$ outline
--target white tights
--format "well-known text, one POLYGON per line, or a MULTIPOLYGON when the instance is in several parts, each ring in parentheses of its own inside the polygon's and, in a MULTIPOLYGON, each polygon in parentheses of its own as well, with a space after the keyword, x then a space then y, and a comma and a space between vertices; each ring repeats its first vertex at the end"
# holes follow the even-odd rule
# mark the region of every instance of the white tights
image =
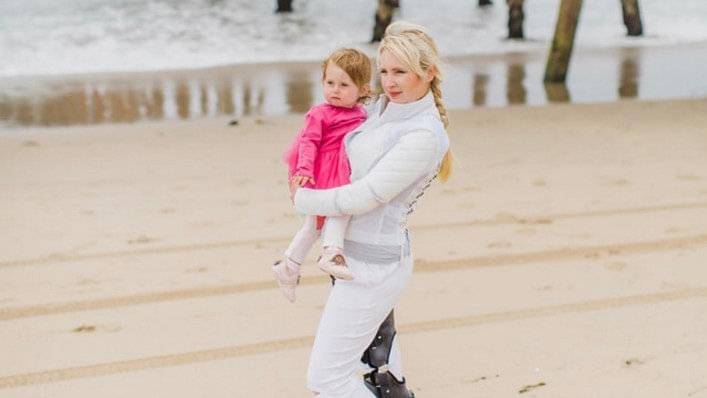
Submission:
MULTIPOLYGON (((298 231, 285 252, 285 255, 297 263, 302 264, 311 248, 319 237, 320 233, 316 228, 316 216, 305 216, 304 222, 302 226, 298 231)), ((350 216, 341 216, 337 217, 327 217, 322 232, 322 247, 331 246, 344 248, 344 237, 350 216)))

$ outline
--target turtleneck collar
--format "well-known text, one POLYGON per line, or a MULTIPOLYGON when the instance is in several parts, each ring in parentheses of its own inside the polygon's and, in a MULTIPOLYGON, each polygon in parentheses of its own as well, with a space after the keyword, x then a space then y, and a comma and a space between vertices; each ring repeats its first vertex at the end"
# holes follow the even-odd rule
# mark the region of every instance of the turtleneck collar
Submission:
POLYGON ((399 104, 389 101, 388 97, 382 94, 379 101, 380 107, 379 109, 380 119, 406 119, 429 110, 430 109, 436 110, 433 94, 430 89, 427 94, 417 101, 403 104, 399 104))

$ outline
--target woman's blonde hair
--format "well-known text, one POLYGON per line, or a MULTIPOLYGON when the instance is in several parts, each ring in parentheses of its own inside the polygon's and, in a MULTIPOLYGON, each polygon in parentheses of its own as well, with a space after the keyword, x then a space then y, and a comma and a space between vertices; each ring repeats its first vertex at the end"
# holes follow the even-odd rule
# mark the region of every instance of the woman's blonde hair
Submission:
MULTIPOLYGON (((442 79, 440 67, 441 62, 435 42, 426 30, 421 26, 401 21, 389 25, 379 46, 378 51, 379 58, 383 51, 388 51, 420 77, 424 78, 429 68, 434 68, 434 76, 430 84, 430 88, 443 125, 446 129, 449 124, 447 111, 442 99, 441 84, 442 79)), ((440 164, 438 175, 441 181, 447 181, 451 173, 451 167, 452 155, 449 149, 440 164)))
POLYGON ((363 95, 357 101, 364 102, 370 98, 369 89, 372 72, 371 74, 372 67, 370 59, 366 54, 359 50, 352 48, 340 48, 333 51, 321 64, 322 76, 323 81, 326 77, 326 69, 331 62, 346 72, 358 89, 362 91, 363 95))

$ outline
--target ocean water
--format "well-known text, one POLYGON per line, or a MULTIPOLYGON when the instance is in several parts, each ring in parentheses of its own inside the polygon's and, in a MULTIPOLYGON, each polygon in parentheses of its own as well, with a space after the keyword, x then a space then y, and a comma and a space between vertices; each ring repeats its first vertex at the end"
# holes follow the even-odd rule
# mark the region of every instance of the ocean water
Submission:
MULTIPOLYGON (((356 46, 374 54, 375 46, 369 43, 377 0, 294 0, 295 13, 282 15, 274 14, 275 0, 0 0, 0 130, 107 123, 272 115, 306 112, 309 107, 322 100, 318 62, 336 46, 356 46)), ((637 38, 625 37, 619 0, 584 0, 567 84, 552 87, 543 84, 544 59, 552 36, 560 0, 526 0, 525 41, 506 40, 506 0, 495 0, 495 6, 479 8, 476 0, 403 0, 395 17, 427 25, 447 61, 443 91, 448 109, 518 105, 541 105, 557 102, 601 102, 621 100, 707 97, 707 0, 640 0, 645 36, 637 38)))
MULTIPOLYGON (((0 77, 5 77, 196 68, 249 63, 319 60, 335 47, 343 45, 358 46, 373 51, 367 44, 371 34, 377 0, 293 0, 295 12, 288 14, 274 14, 276 0, 1 0, 0 6, 0 77)), ((504 0, 496 0, 493 7, 478 8, 476 0, 402 0, 396 18, 424 24, 435 37, 444 56, 535 51, 546 49, 552 36, 560 0, 526 0, 525 41, 505 41, 507 8, 504 0)), ((583 48, 654 46, 707 41, 707 0, 640 0, 645 36, 640 38, 625 37, 619 0, 586 0, 581 13, 576 45, 583 48)))

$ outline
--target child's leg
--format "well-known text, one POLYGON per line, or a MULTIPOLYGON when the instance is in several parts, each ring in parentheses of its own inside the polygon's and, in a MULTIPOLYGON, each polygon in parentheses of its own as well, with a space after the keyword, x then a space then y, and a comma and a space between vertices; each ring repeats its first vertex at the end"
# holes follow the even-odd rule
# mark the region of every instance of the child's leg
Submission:
POLYGON ((346 265, 346 260, 343 255, 344 241, 344 237, 350 216, 341 216, 339 217, 327 217, 323 230, 322 235, 323 254, 318 264, 323 271, 336 278, 346 280, 353 280, 353 275, 346 265))
POLYGON ((350 216, 339 216, 337 217, 327 217, 325 223, 322 233, 322 247, 326 248, 328 247, 344 249, 344 239, 350 216))
POLYGON ((297 233, 286 250, 285 255, 292 260, 299 264, 303 262, 307 254, 320 235, 316 228, 316 216, 306 216, 303 225, 297 233))

